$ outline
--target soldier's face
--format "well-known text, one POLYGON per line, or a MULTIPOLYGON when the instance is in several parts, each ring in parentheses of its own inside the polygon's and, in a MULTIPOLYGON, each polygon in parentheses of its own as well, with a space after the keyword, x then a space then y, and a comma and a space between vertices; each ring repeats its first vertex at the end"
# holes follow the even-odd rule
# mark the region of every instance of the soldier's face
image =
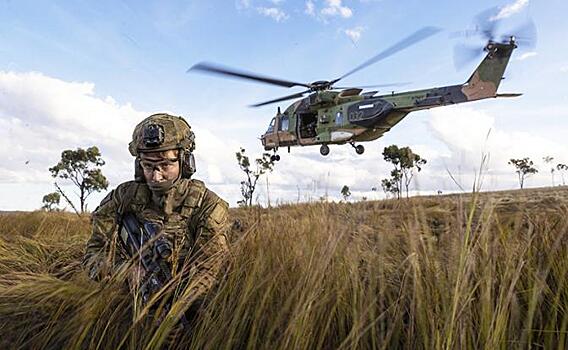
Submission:
POLYGON ((169 151, 140 153, 140 161, 144 174, 145 179, 148 184, 156 184, 161 182, 170 181, 177 179, 180 173, 180 168, 178 158, 178 150, 167 150, 169 151))

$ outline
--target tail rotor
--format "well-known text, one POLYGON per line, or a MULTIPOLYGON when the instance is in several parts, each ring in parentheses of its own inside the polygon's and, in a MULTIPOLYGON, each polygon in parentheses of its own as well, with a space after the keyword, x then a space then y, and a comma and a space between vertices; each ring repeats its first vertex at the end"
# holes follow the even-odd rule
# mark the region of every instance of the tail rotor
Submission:
POLYGON ((461 70, 473 61, 478 60, 487 52, 488 52, 497 44, 511 44, 530 50, 536 48, 536 40, 537 32, 533 20, 528 20, 522 25, 503 34, 497 34, 502 25, 503 19, 499 15, 501 10, 497 7, 493 7, 475 16, 472 24, 472 28, 461 32, 453 33, 451 37, 460 37, 469 41, 477 39, 475 44, 457 44, 454 48, 454 64, 457 70, 461 70))

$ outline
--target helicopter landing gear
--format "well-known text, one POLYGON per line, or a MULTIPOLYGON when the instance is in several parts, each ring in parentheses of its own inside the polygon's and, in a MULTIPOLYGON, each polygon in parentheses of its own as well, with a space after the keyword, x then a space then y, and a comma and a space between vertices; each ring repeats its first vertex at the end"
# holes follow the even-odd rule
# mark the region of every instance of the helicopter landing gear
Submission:
POLYGON ((271 162, 280 161, 280 156, 275 152, 277 152, 277 148, 273 148, 274 155, 273 153, 270 158, 271 162))
POLYGON ((328 145, 324 144, 322 144, 320 148, 320 154, 324 156, 327 156, 329 154, 330 150, 328 145))
POLYGON ((351 142, 353 143, 350 143, 353 148, 355 149, 356 153, 360 155, 364 153, 365 149, 363 145, 355 145, 355 143, 351 142))

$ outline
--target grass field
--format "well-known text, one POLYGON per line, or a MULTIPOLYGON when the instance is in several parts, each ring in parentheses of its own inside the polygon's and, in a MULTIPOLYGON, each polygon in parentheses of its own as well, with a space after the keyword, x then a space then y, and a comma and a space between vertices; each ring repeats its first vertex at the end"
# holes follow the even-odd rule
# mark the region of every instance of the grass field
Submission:
POLYGON ((160 347, 202 349, 521 349, 529 348, 567 349, 568 342, 568 187, 553 189, 542 189, 351 203, 313 203, 267 208, 234 209, 231 216, 240 222, 231 231, 231 253, 225 270, 193 328, 180 330, 173 320, 188 307, 182 300, 176 302, 168 316, 159 323, 144 315, 146 311, 134 308, 122 275, 99 284, 88 280, 79 265, 89 233, 88 215, 82 218, 64 213, 13 213, 0 215, 0 348, 107 349, 151 349, 160 347))

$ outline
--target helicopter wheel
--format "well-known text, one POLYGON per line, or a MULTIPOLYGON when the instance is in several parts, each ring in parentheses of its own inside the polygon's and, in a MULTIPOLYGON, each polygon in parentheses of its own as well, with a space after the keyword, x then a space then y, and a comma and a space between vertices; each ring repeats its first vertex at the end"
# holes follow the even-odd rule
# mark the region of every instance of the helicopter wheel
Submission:
POLYGON ((320 150, 320 154, 324 156, 327 156, 329 154, 330 150, 328 145, 324 144, 322 146, 321 144, 320 150))
POLYGON ((280 159, 280 156, 278 155, 272 155, 270 158, 272 162, 277 161, 281 160, 280 159))
POLYGON ((355 149, 356 153, 360 155, 364 153, 365 150, 363 145, 359 145, 355 146, 355 149))

